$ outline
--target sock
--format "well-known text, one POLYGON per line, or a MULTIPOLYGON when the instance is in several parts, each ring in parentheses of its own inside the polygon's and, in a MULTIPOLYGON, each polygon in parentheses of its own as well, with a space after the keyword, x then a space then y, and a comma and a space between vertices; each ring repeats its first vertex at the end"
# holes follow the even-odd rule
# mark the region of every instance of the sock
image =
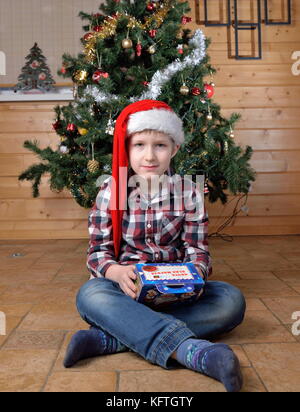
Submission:
POLYGON ((102 330, 94 327, 92 327, 88 330, 83 330, 79 331, 73 335, 71 340, 68 346, 63 364, 67 368, 71 367, 77 362, 82 359, 97 356, 104 354, 108 354, 120 352, 127 350, 126 346, 125 346, 115 338, 102 330))
POLYGON ((222 382, 228 392, 240 392, 243 382, 239 361, 235 354, 227 344, 214 344, 207 341, 194 339, 187 339, 177 349, 177 361, 190 369, 197 371, 222 382))

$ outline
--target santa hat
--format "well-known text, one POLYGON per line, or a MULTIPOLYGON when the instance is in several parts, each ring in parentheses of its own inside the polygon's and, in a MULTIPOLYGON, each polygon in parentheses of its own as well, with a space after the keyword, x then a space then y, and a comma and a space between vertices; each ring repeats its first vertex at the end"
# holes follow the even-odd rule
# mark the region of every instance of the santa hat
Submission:
POLYGON ((113 150, 112 173, 113 180, 110 204, 112 223, 115 255, 118 259, 122 234, 122 219, 124 210, 127 208, 127 201, 126 196, 127 190, 127 175, 129 162, 126 147, 126 140, 131 134, 147 130, 155 130, 169 135, 177 145, 181 145, 184 141, 183 123, 170 106, 163 102, 152 100, 143 100, 131 104, 126 107, 117 118, 114 135, 113 150))

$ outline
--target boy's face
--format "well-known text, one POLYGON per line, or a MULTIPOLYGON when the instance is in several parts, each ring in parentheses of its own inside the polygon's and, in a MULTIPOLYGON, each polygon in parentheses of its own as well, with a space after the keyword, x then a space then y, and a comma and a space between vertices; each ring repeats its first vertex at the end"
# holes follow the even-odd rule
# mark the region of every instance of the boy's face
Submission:
POLYGON ((151 179, 150 175, 155 175, 162 176, 169 167, 171 159, 175 156, 181 146, 175 144, 171 137, 163 133, 150 130, 146 130, 132 135, 128 140, 128 151, 130 166, 137 175, 143 176, 147 180, 151 179))

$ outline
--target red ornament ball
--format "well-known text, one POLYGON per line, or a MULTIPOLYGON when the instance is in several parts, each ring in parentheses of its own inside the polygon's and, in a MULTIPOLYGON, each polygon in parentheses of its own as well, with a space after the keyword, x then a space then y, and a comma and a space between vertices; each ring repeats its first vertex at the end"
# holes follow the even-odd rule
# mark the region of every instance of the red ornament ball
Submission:
POLYGON ((97 32, 101 32, 103 30, 103 26, 98 25, 93 27, 93 31, 97 32))
POLYGON ((153 3, 148 3, 146 7, 147 10, 149 11, 153 11, 155 8, 153 3))
POLYGON ((187 16, 183 16, 181 20, 181 23, 184 25, 192 21, 192 18, 187 16))
POLYGON ((76 125, 71 123, 70 122, 67 126, 67 131, 71 132, 75 132, 76 130, 76 125))
POLYGON ((53 124, 52 125, 53 129, 56 130, 60 129, 61 127, 61 123, 59 120, 57 121, 53 124))
POLYGON ((136 53, 138 57, 140 57, 142 53, 142 47, 141 43, 138 43, 136 46, 136 53))
POLYGON ((152 29, 148 31, 150 32, 149 33, 150 37, 154 38, 156 36, 157 32, 157 30, 156 29, 152 29))
POLYGON ((83 38, 85 41, 88 41, 93 37, 93 33, 92 33, 88 32, 90 33, 85 34, 83 38))
POLYGON ((210 84, 205 84, 204 87, 204 91, 205 91, 207 95, 207 98, 210 98, 208 99, 212 98, 215 92, 214 88, 211 84, 209 85, 210 84))
POLYGON ((108 78, 109 76, 109 74, 108 73, 101 70, 97 70, 93 75, 92 78, 95 83, 99 82, 101 78, 108 78))
POLYGON ((191 91, 194 96, 197 96, 201 94, 201 89, 197 87, 193 87, 191 91))

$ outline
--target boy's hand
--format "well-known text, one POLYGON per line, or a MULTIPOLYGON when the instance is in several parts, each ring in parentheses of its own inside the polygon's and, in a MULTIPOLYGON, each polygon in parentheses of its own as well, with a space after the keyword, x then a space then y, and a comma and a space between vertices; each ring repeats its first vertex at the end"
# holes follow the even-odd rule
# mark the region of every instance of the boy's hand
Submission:
POLYGON ((194 266, 195 266, 200 275, 203 279, 204 281, 205 279, 205 277, 202 271, 202 267, 201 269, 200 265, 195 264, 194 266))
POLYGON ((137 289, 134 284, 134 280, 136 280, 137 276, 134 272, 135 265, 111 265, 106 272, 105 277, 118 283, 119 283, 120 287, 125 294, 134 299, 136 298, 137 289))

